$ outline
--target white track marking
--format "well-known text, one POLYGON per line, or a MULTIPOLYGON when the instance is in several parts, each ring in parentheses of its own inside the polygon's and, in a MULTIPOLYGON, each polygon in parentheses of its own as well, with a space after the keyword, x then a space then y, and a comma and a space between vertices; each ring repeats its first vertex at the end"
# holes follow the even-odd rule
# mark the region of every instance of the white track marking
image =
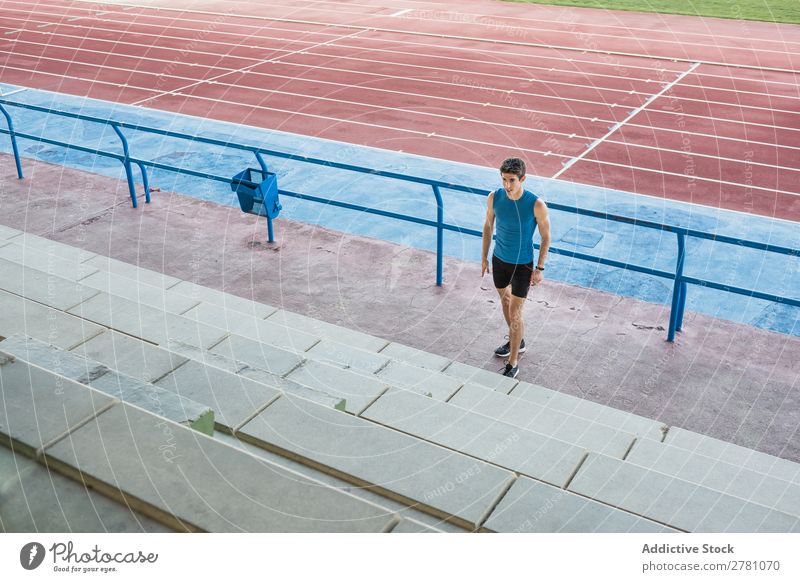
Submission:
MULTIPOLYGON (((398 91, 378 88, 367 85, 353 85, 300 77, 293 77, 292 79, 345 88, 350 88, 429 99, 472 105, 486 105, 482 102, 431 96, 427 94, 398 91)), ((763 145, 775 148, 784 148, 800 150, 800 147, 795 147, 713 135, 681 130, 627 123, 628 126, 678 133, 683 135, 746 143, 750 145, 763 145)), ((596 122, 609 123, 614 122, 606 119, 584 117, 538 110, 534 110, 494 103, 488 106, 492 108, 514 111, 514 113, 551 115, 596 122)), ((474 123, 506 127, 527 131, 588 140, 592 138, 580 134, 530 128, 473 119, 467 120, 474 123)), ((672 153, 685 154, 684 150, 679 150, 618 141, 609 139, 608 142, 629 147, 638 147, 672 153)), ((246 87, 248 91, 304 97, 310 99, 317 99, 317 96, 253 87, 246 87)), ((692 152, 692 155, 712 159, 736 162, 743 162, 738 159, 692 152)), ((324 98, 332 102, 368 107, 381 107, 373 104, 324 98)), ((799 169, 750 161, 751 165, 794 171, 799 169)), ((103 68, 131 73, 154 74, 131 69, 99 65, 103 68)), ((266 73, 250 71, 250 75, 281 79, 286 79, 281 75, 274 75, 266 73)), ((430 113, 398 108, 382 108, 414 114, 431 115, 430 113)), ((198 79, 173 75, 172 78, 194 82, 198 79)), ((460 122, 464 117, 436 115, 460 122)), ((216 85, 234 88, 241 88, 241 86, 217 82, 216 85)), ((340 70, 347 73, 358 71, 340 70)), ((395 78, 389 75, 379 75, 384 77, 395 78)), ((50 60, 49 56, 38 58, 50 60)), ((460 85, 441 82, 445 84, 458 86, 460 85)), ((234 72, 233 68, 228 70, 234 72)))
MULTIPOLYGON (((724 118, 696 115, 679 111, 661 110, 655 110, 654 113, 697 119, 709 120, 713 122, 721 122, 791 131, 800 131, 800 127, 788 127, 724 118)), ((518 91, 512 93, 516 97, 532 97, 538 99, 558 100, 560 102, 567 102, 594 105, 609 108, 608 102, 595 101, 518 91)), ((225 83, 219 83, 214 80, 240 71, 242 69, 231 69, 223 67, 214 67, 228 71, 204 81, 196 78, 171 75, 171 78, 176 79, 190 81, 190 85, 170 91, 166 91, 165 95, 176 91, 181 91, 187 87, 207 82, 212 82, 216 84, 229 85, 225 83)), ((591 118, 540 110, 526 109, 518 106, 511 108, 523 112, 540 113, 544 115, 552 115, 594 121, 599 121, 612 124, 616 121, 595 117, 591 118)), ((102 68, 133 73, 154 75, 158 73, 120 67, 113 67, 109 65, 95 65, 102 68)), ((41 60, 46 60, 66 64, 95 64, 71 60, 60 59, 35 55, 26 55, 41 60)), ((461 100, 449 99, 449 101, 495 107, 503 107, 499 105, 482 102, 472 102, 461 100)), ((283 59, 288 54, 265 61, 258 61, 244 69, 248 69, 263 63, 283 59)), ((502 95, 509 94, 507 90, 486 87, 488 91, 502 95)), ((282 76, 252 71, 247 72, 252 75, 286 78, 282 76)), ((318 69, 315 66, 281 62, 282 65, 306 67, 312 69, 318 69)), ((418 95, 430 99, 446 99, 423 94, 418 95)), ((336 69, 345 72, 361 73, 362 72, 346 69, 336 69)), ((505 79, 509 77, 502 75, 487 74, 487 75, 505 79)), ((305 53, 317 56, 325 56, 325 53, 305 53)), ((434 67, 415 66, 413 67, 438 70, 434 67)), ((627 124, 636 127, 651 127, 635 124, 627 124)), ((371 62, 376 62, 366 59, 350 59, 371 62)), ((458 87, 462 86, 457 83, 446 83, 458 87)), ((698 134, 716 138, 717 136, 706 134, 698 134)), ((349 85, 350 87, 362 88, 358 85, 349 85)), ((669 131, 669 128, 654 128, 669 131)), ((735 105, 723 103, 728 106, 735 107, 735 105)), ((256 91, 259 89, 254 87, 250 90, 256 91)), ((388 76, 392 78, 404 78, 402 77, 388 76)), ((322 84, 330 82, 317 81, 322 84)), ((299 79, 311 81, 314 79, 299 79)), ((587 136, 582 136, 586 139, 591 139, 587 136)), ((748 140, 736 140, 746 142, 748 140)), ((398 92, 402 95, 407 93, 398 92)), ((413 77, 408 80, 415 80, 413 77)), ((280 94, 280 91, 273 91, 280 94)), ((206 65, 196 65, 204 67, 206 65)), ((775 146, 777 144, 767 144, 775 146)), ((683 131, 679 133, 688 133, 683 131)))
MULTIPOLYGON (((404 63, 397 63, 393 61, 383 61, 372 59, 358 59, 351 57, 342 57, 316 52, 307 52, 316 47, 312 46, 305 49, 293 51, 282 51, 287 53, 282 58, 290 56, 288 53, 301 53, 374 63, 393 64, 399 66, 437 70, 444 70, 479 76, 488 76, 526 81, 531 81, 530 77, 517 77, 476 72, 462 69, 444 69, 404 63)), ((711 101, 687 97, 676 97, 675 99, 705 103, 791 114, 798 114, 798 111, 778 109, 718 101, 711 101)), ((762 93, 704 86, 684 83, 684 87, 697 88, 706 91, 724 91, 736 94, 752 94, 771 98, 794 99, 800 100, 800 96, 780 95, 769 93, 762 93)), ((650 95, 650 92, 637 91, 574 83, 541 80, 537 82, 584 88, 600 91, 610 91, 627 94, 650 95)), ((543 67, 526 66, 520 68, 539 70, 545 70, 549 72, 560 72, 582 76, 600 76, 612 78, 619 78, 640 83, 645 83, 652 80, 646 79, 633 79, 600 74, 563 70, 553 68, 547 69, 543 67)), ((69 46, 56 45, 52 43, 37 43, 33 41, 16 39, 16 42, 42 46, 84 51, 105 55, 115 54, 104 51, 83 48, 79 49, 69 46)), ((201 51, 193 51, 193 54, 205 54, 219 57, 223 56, 245 60, 255 61, 258 65, 258 59, 227 54, 223 55, 201 51)), ((497 65, 497 62, 461 59, 449 57, 439 57, 440 59, 455 60, 463 60, 472 63, 479 63, 497 65)), ((415 56, 431 57, 435 55, 429 55, 414 53, 401 53, 397 51, 386 51, 382 49, 370 49, 370 51, 388 52, 392 54, 407 54, 415 56)), ((133 58, 139 58, 145 60, 174 63, 171 61, 147 57, 137 57, 133 55, 122 55, 133 58)), ((337 41, 332 41, 327 45, 345 48, 362 48, 345 45, 333 44, 337 41)), ((221 69, 226 68, 211 65, 193 64, 198 66, 221 69)), ((181 52, 178 48, 168 48, 154 47, 166 50, 181 52)), ((546 95, 518 92, 518 94, 526 94, 541 97, 546 95)), ((135 43, 117 42, 114 44, 126 44, 136 46, 140 46, 135 43)), ((104 39, 97 39, 97 41, 112 42, 104 39)), ((87 37, 70 37, 83 39, 87 37)), ((294 63, 284 63, 288 65, 294 65, 294 63)), ((71 36, 60 34, 56 36, 71 36)), ((279 51, 283 49, 269 49, 279 51)), ((305 42, 303 41, 290 41, 294 42, 305 42)), ((292 39, 283 39, 289 41, 292 39)))
MULTIPOLYGON (((605 50, 594 48, 584 48, 572 46, 553 45, 509 40, 493 39, 460 35, 450 35, 373 26, 350 24, 334 24, 310 20, 247 15, 247 19, 303 24, 325 27, 345 28, 406 35, 463 40, 507 46, 521 46, 547 48, 583 53, 603 54, 641 58, 651 60, 669 60, 688 63, 696 62, 696 59, 691 59, 673 56, 669 57, 659 57, 647 54, 605 50)), ((773 71, 793 73, 798 72, 788 69, 769 67, 760 67, 755 65, 735 64, 718 61, 708 61, 702 60, 702 64, 718 65, 731 68, 752 69, 763 71, 773 71)), ((214 11, 192 10, 191 13, 219 17, 230 17, 230 14, 214 11)), ((157 10, 185 13, 186 9, 158 6, 157 10)), ((152 9, 152 7, 137 5, 132 5, 144 9, 152 9)), ((767 51, 782 54, 786 51, 767 51)))
MULTIPOLYGON (((656 127, 628 122, 627 126, 698 137, 724 141, 729 141, 754 145, 762 145, 773 148, 791 149, 800 151, 799 147, 771 143, 690 131, 683 129, 674 129, 666 127, 656 127)), ((357 88, 423 98, 445 100, 455 103, 474 105, 484 105, 486 103, 459 99, 440 97, 434 97, 424 93, 415 93, 383 89, 362 85, 354 85, 317 80, 297 76, 292 78, 322 84, 340 86, 344 88, 357 88)), ((492 103, 488 107, 511 110, 519 113, 559 117, 609 124, 616 123, 610 119, 577 115, 503 105, 498 103, 492 103)), ((377 77, 421 82, 456 87, 462 87, 457 83, 410 77, 401 77, 376 73, 367 73, 357 70, 326 67, 326 70, 345 73, 357 73, 377 77)), ((679 151, 665 148, 655 148, 641 144, 626 144, 612 140, 607 140, 611 143, 656 149, 663 151, 679 151)), ((283 76, 260 72, 250 71, 251 75, 273 78, 286 78, 283 76)), ((282 63, 295 67, 313 69, 319 68, 317 66, 293 63, 282 63)), ((133 73, 140 73, 141 71, 102 65, 107 68, 133 73)), ((172 78, 195 82, 198 79, 173 75, 172 78)), ((683 114, 687 117, 724 121, 720 119, 683 114)), ((492 91, 499 94, 504 92, 495 88, 487 87, 486 91, 492 91)), ((706 156, 715 159, 721 159, 733 161, 738 160, 713 156, 706 156)), ((539 95, 516 92, 516 96, 528 95, 538 97, 539 95)), ((164 62, 157 59, 143 57, 143 59, 164 62)), ((799 131, 799 128, 776 128, 799 131)), ((37 57, 41 59, 55 60, 49 57, 37 57)), ((589 137, 580 135, 580 139, 590 139, 589 137)), ((260 88, 249 88, 249 90, 258 91, 260 88)), ((231 86, 226 83, 217 83, 222 85, 231 86)), ((224 69, 224 67, 214 67, 218 69, 224 69)), ((233 73, 235 69, 227 69, 233 73)), ((248 60, 257 60, 249 57, 248 60)), ((600 105, 603 103, 591 102, 600 105)), ((218 56, 216 53, 208 53, 218 56)), ((59 60, 57 62, 69 62, 59 60)), ((769 167, 781 167, 765 165, 769 167)), ((695 153, 695 155, 706 155, 695 153)), ((753 162, 756 166, 760 164, 753 162)))
POLYGON ((689 74, 701 64, 696 62, 690 68, 679 75, 679 76, 657 93, 653 95, 639 107, 632 112, 623 120, 614 125, 606 134, 589 145, 584 152, 568 161, 552 178, 556 179, 593 150, 607 139, 628 121, 680 82, 683 78, 689 74))
MULTIPOLYGON (((222 77, 237 73, 243 73, 254 67, 276 61, 276 60, 290 56, 304 50, 309 50, 335 41, 332 39, 313 46, 308 49, 300 49, 281 56, 259 61, 245 67, 235 70, 226 72, 207 79, 200 80, 175 90, 165 92, 161 95, 155 97, 151 97, 132 103, 132 105, 140 105, 145 102, 156 98, 163 95, 176 94, 196 86, 212 82, 222 77)), ((341 38, 347 38, 355 36, 362 32, 358 31, 341 38)))
MULTIPOLYGON (((568 35, 575 35, 575 31, 566 30, 555 28, 545 28, 541 27, 529 28, 500 24, 499 21, 504 18, 513 22, 518 22, 518 18, 510 17, 483 16, 493 20, 490 24, 463 18, 464 13, 454 13, 459 15, 459 19, 449 21, 445 19, 430 19, 437 22, 453 22, 494 29, 501 27, 512 28, 517 31, 543 33, 552 33, 568 35)), ((671 45, 707 48, 753 51, 754 53, 767 52, 782 54, 786 54, 790 51, 765 49, 756 47, 744 47, 728 45, 721 45, 717 42, 711 43, 694 42, 690 43, 680 40, 659 40, 653 41, 646 37, 629 36, 624 38, 632 43, 641 43, 656 42, 671 45)), ((367 16, 372 18, 391 17, 396 15, 367 14, 339 9, 329 9, 311 6, 315 10, 322 13, 328 12, 335 15, 350 14, 358 18, 363 18, 367 16)), ((619 33, 606 34, 606 33, 580 31, 580 35, 587 37, 595 38, 620 39, 619 33)), ((270 8, 276 8, 297 9, 297 4, 277 4, 271 1, 270 8)), ((584 27, 590 25, 565 22, 561 25, 584 27)), ((192 10, 192 12, 202 14, 218 14, 212 11, 192 10)), ((159 10, 186 10, 177 8, 171 9, 160 5, 159 10)), ((263 16, 252 16, 253 18, 278 19, 274 17, 263 16)), ((409 13, 412 9, 400 10, 399 14, 409 13)), ((782 42, 769 39, 764 39, 763 42, 782 42)), ((424 20, 426 11, 422 10, 420 16, 424 20)), ((618 27, 626 31, 635 30, 625 27, 618 27)), ((145 5, 138 8, 152 8, 145 5)))
POLYGON ((415 10, 415 9, 410 8, 408 9, 404 9, 390 15, 388 16, 393 17, 399 17, 409 13, 415 10))
MULTIPOLYGON (((487 15, 463 12, 453 12, 463 21, 464 16, 490 18, 494 20, 505 19, 515 22, 526 21, 531 22, 615 29, 627 31, 641 31, 645 33, 651 33, 653 29, 627 26, 621 25, 571 22, 558 19, 532 18, 519 15, 512 17, 500 15, 487 15)), ((713 38, 729 38, 740 40, 740 36, 727 35, 698 32, 670 31, 676 34, 688 35, 713 38)), ((405 4, 417 4, 422 5, 414 10, 424 10, 432 4, 450 8, 453 2, 441 2, 405 0, 405 4)), ((114 2, 118 6, 128 6, 122 10, 136 8, 159 9, 151 5, 114 2)), ((374 5, 343 2, 336 2, 329 0, 326 4, 339 4, 349 7, 361 7, 375 9, 374 5)), ((770 42, 778 42, 784 44, 800 44, 800 41, 780 41, 770 38, 760 38, 755 40, 770 42)), ((263 2, 243 2, 239 3, 263 6, 263 2)), ((664 15, 653 13, 653 17, 666 16, 671 18, 677 15, 664 15)), ((73 0, 77 2, 93 2, 96 0, 73 0)), ((537 26, 528 30, 541 30, 537 26)))
MULTIPOLYGON (((344 119, 292 110, 288 110, 258 105, 246 105, 252 109, 257 109, 307 117, 342 124, 349 124, 367 127, 390 130, 422 137, 433 136, 428 132, 364 122, 351 119, 344 119)), ((463 138, 441 134, 436 134, 436 138, 464 143, 500 148, 505 150, 514 149, 544 157, 553 157, 570 158, 566 155, 521 147, 515 144, 501 144, 463 138)), ((677 173, 599 160, 588 159, 584 161, 602 165, 617 167, 679 177, 686 177, 686 175, 677 173)), ((152 89, 76 77, 70 77, 53 73, 40 73, 45 75, 93 83, 153 92, 152 89)), ((238 106, 244 105, 234 101, 190 95, 179 95, 186 98, 238 106)), ((749 189, 780 193, 800 197, 799 193, 758 186, 750 184, 749 189)), ((744 184, 702 177, 694 175, 694 180, 744 187, 744 184)), ((25 70, 11 67, 15 70, 25 70)))
POLYGON ((695 174, 689 175, 682 173, 672 172, 620 163, 601 160, 585 159, 584 162, 627 169, 683 178, 690 178, 694 180, 721 184, 729 186, 733 186, 772 193, 777 193, 800 197, 800 192, 796 192, 781 190, 775 188, 752 185, 747 185, 740 183, 699 176, 695 174))
MULTIPOLYGON (((787 82, 763 79, 755 79, 748 77, 736 77, 728 75, 719 75, 708 73, 695 73, 699 76, 723 79, 727 80, 757 82, 766 84, 785 85, 794 88, 798 87, 796 82, 787 82)), ((462 60, 466 62, 496 64, 496 61, 486 61, 456 57, 441 56, 437 54, 429 54, 374 48, 369 48, 370 51, 433 57, 450 60, 462 60)), ((618 67, 619 65, 598 61, 536 55, 536 59, 590 64, 595 66, 618 67)), ((382 43, 400 44, 438 49, 443 48, 439 45, 395 39, 391 40, 376 38, 366 38, 366 40, 382 43)), ((260 27, 252 25, 242 24, 239 28, 251 28, 261 31, 275 30, 282 32, 289 32, 307 33, 311 31, 265 27, 260 27)), ((495 54, 503 56, 519 56, 531 58, 530 54, 509 52, 505 50, 497 51, 482 49, 481 54, 495 54)), ((194 40, 190 38, 166 35, 161 33, 155 34, 136 32, 137 35, 180 40, 194 40)), ((582 72, 580 74, 630 80, 630 77, 619 75, 605 75, 600 73, 582 72)), ((169 30, 182 30, 195 33, 199 30, 195 28, 179 27, 170 22, 169 30)), ((624 64, 625 69, 640 69, 652 72, 652 66, 641 66, 629 64, 624 64)), ((472 48, 453 46, 447 46, 447 50, 475 52, 472 48)), ((119 29, 115 28, 92 27, 92 30, 119 33, 119 29)), ((308 41, 271 37, 270 40, 277 40, 301 43, 308 41)), ((220 42, 204 39, 203 42, 210 44, 218 44, 229 47, 230 43, 220 42)), ((25 28, 7 32, 7 33, 23 31, 30 32, 41 32, 25 28)), ((207 24, 205 20, 181 19, 187 22, 195 22, 207 24)), ((343 48, 364 49, 360 46, 337 45, 343 48)), ((140 26, 158 27, 158 25, 146 23, 136 23, 140 26)), ((24 22, 43 22, 30 19, 12 19, 24 22)), ((792 97, 768 93, 755 93, 780 97, 792 97)), ((320 31, 313 34, 336 36, 336 35, 320 31)), ((74 25, 59 23, 59 26, 82 28, 74 25)), ((106 39, 88 39, 93 40, 111 42, 106 39)), ((238 35, 250 39, 252 35, 238 35)), ((723 89, 718 89, 739 92, 734 89, 723 89)), ((738 68, 735 66, 726 66, 726 68, 738 68)), ((526 66, 527 68, 546 68, 526 66)), ((559 72, 563 69, 551 69, 559 72)), ((223 34, 217 30, 213 33, 223 34)), ((562 70, 566 72, 574 72, 576 71, 562 70)), ((111 22, 116 22, 106 19, 102 19, 111 22)), ((159 17, 153 14, 153 18, 159 17)), ((203 54, 199 50, 197 54, 203 54)), ((225 34, 234 35, 226 32, 225 34)), ((59 16, 54 14, 50 16, 59 16)))

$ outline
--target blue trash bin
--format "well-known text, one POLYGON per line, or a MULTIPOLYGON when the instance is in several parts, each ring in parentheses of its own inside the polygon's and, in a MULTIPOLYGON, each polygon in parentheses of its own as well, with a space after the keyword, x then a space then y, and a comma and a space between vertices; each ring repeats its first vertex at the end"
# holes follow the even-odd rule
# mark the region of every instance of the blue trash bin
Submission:
POLYGON ((273 219, 277 217, 282 207, 279 201, 276 173, 266 172, 259 169, 248 168, 232 177, 231 190, 237 194, 242 211, 273 219))

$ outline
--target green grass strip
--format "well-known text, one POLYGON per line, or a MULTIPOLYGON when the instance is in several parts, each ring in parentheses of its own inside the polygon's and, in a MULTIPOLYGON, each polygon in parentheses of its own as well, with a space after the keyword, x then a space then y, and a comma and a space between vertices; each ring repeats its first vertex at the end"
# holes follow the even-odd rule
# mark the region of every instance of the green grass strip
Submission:
POLYGON ((517 2, 593 8, 601 9, 633 11, 715 17, 739 20, 748 20, 800 24, 800 0, 603 0, 510 0, 517 2))

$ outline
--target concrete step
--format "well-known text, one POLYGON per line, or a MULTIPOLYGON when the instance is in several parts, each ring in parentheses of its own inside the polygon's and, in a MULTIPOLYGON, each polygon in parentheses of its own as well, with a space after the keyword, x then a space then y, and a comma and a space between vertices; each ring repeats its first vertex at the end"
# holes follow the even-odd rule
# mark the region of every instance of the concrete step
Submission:
POLYGON ((4 225, 0 224, 0 245, 7 244, 14 238, 23 235, 23 231, 18 230, 4 225))
POLYGON ((180 279, 161 273, 108 257, 100 255, 96 255, 85 261, 85 265, 110 274, 115 277, 119 277, 143 283, 164 289, 167 289, 176 285, 180 282, 180 279))
POLYGON ((147 532, 152 533, 168 533, 173 531, 160 523, 132 510, 124 504, 113 501, 82 484, 49 470, 44 465, 0 445, 0 533, 61 533, 65 532, 84 533, 108 532, 123 533, 147 532))
MULTIPOLYGON (((446 375, 461 381, 462 384, 478 384, 508 395, 519 383, 516 379, 505 377, 498 371, 486 370, 458 362, 454 361, 442 372, 446 375)), ((504 367, 502 361, 498 360, 497 366, 497 370, 499 370, 504 367)))
POLYGON ((328 339, 323 339, 303 354, 304 357, 339 367, 343 369, 353 369, 368 374, 374 374, 389 364, 392 358, 373 352, 354 348, 345 344, 328 339))
POLYGON ((106 271, 100 271, 80 280, 80 284, 103 293, 123 298, 136 303, 145 305, 174 314, 182 314, 201 303, 194 299, 145 282, 140 280, 126 278, 106 271))
POLYGON ((99 293, 98 290, 78 284, 72 281, 9 261, 0 258, 0 289, 5 291, 62 311, 69 309, 99 293))
POLYGON ((344 370, 319 361, 308 360, 286 375, 287 379, 312 389, 325 392, 343 398, 346 402, 345 410, 356 415, 363 410, 382 393, 389 389, 390 385, 373 376, 373 377, 350 370, 344 370))
POLYGON ((317 481, 349 493, 368 502, 384 507, 402 519, 406 519, 422 523, 431 528, 450 533, 465 533, 467 530, 420 511, 413 507, 382 495, 368 487, 355 486, 350 482, 297 461, 238 438, 224 432, 216 432, 214 438, 231 446, 239 449, 317 481))
POLYGON ((503 498, 484 525, 484 530, 511 533, 670 533, 676 530, 633 514, 526 477, 520 477, 503 498))
POLYGON ((0 246, 0 258, 33 269, 58 277, 72 281, 78 281, 85 277, 98 272, 99 268, 84 262, 89 258, 96 256, 92 253, 88 253, 74 247, 67 247, 72 249, 72 254, 63 250, 63 244, 26 234, 26 237, 18 243, 19 237, 14 238, 7 244, 0 246))
POLYGON ((0 291, 0 337, 7 337, 14 334, 22 334, 42 340, 63 349, 69 349, 103 332, 106 328, 61 311, 4 291, 0 291))
POLYGON ((423 440, 432 442, 476 458, 563 488, 572 477, 587 453, 584 448, 542 434, 527 430, 442 402, 404 390, 390 390, 375 401, 361 416, 380 424, 403 432, 423 440))
POLYGON ((329 340, 324 340, 308 352, 308 358, 316 351, 332 352, 328 359, 332 362, 365 371, 375 372, 396 384, 409 387, 419 386, 423 392, 431 393, 434 398, 444 400, 453 392, 448 388, 452 386, 458 387, 468 382, 476 383, 485 387, 506 392, 510 391, 518 382, 493 371, 478 368, 394 342, 388 344, 377 353, 378 359, 369 359, 365 357, 369 352, 337 342, 332 345, 325 345, 329 340), (438 386, 424 390, 424 385, 438 378, 435 382, 438 386))
POLYGON ((681 448, 734 465, 800 485, 800 464, 724 441, 676 427, 669 430, 663 443, 681 448))
POLYGON ((439 372, 443 370, 451 364, 452 360, 443 356, 421 350, 395 342, 391 342, 378 352, 383 356, 387 356, 394 360, 411 364, 424 369, 439 372))
POLYGON ((87 486, 175 530, 202 531, 328 532, 347 531, 388 531, 399 519, 385 509, 256 457, 129 404, 122 403, 98 391, 0 352, 0 385, 4 394, 0 402, 0 443, 32 458, 38 458, 49 468, 87 486))
MULTIPOLYGON (((279 389, 268 386, 263 383, 220 369, 205 365, 196 361, 190 361, 158 381, 157 385, 174 392, 208 404, 216 411, 217 429, 230 433, 256 415, 282 393, 279 389)), ((328 403, 330 406, 345 405, 340 401, 328 403)))
POLYGON ((570 491, 677 529, 690 532, 721 533, 800 532, 800 522, 797 518, 753 502, 749 501, 624 461, 591 453, 568 487, 570 491))
POLYGON ((117 402, 114 398, 34 365, 17 359, 13 355, 0 351, 0 386, 3 396, 0 400, 0 443, 30 457, 35 457, 44 446, 65 436, 69 430, 88 421, 117 402))
MULTIPOLYGON (((231 360, 245 363, 255 368, 269 372, 274 375, 283 377, 303 363, 303 358, 290 351, 240 336, 236 334, 231 334, 210 349, 211 353, 223 356, 231 360)), ((185 343, 201 347, 206 347, 190 341, 185 343)))
POLYGON ((0 348, 4 353, 13 355, 17 359, 54 372, 63 377, 91 387, 121 401, 136 405, 159 416, 187 426, 209 435, 213 433, 214 423, 214 414, 213 409, 190 398, 117 372, 100 363, 25 336, 15 335, 0 342, 0 348))
POLYGON ((242 297, 207 287, 186 280, 182 280, 172 286, 168 287, 168 292, 173 293, 194 299, 195 301, 222 307, 229 311, 237 311, 263 320, 275 312, 277 308, 242 297))
POLYGON ((389 384, 404 388, 443 401, 451 397, 462 385, 461 381, 436 372, 417 367, 411 364, 396 361, 392 361, 376 374, 379 379, 389 384))
POLYGON ((479 527, 514 479, 512 472, 375 424, 367 420, 292 397, 282 396, 237 432, 237 437, 369 489, 466 528, 473 529, 479 527))
POLYGON ((119 403, 46 450, 46 463, 58 471, 83 480, 96 489, 112 497, 126 496, 132 507, 177 530, 221 532, 383 532, 394 526, 398 519, 385 509, 263 460, 173 423, 161 431, 153 429, 153 416, 135 407, 119 403))
POLYGON ((255 410, 250 408, 253 402, 264 404, 275 395, 275 390, 284 391, 333 407, 344 408, 345 403, 342 399, 320 391, 316 391, 261 370, 254 369, 241 362, 192 346, 175 341, 167 343, 166 349, 120 333, 110 330, 77 347, 72 351, 95 360, 144 382, 151 383, 209 406, 217 414, 216 427, 220 430, 230 430, 255 410))
POLYGON ((608 426, 615 427, 619 430, 634 434, 638 437, 661 441, 667 431, 668 427, 660 422, 567 394, 562 393, 540 386, 521 381, 510 393, 512 397, 531 402, 558 411, 608 426))
POLYGON ((13 244, 22 248, 27 252, 33 252, 74 262, 83 262, 97 256, 97 254, 87 250, 45 237, 40 236, 30 233, 20 232, 20 234, 9 241, 13 244))
POLYGON ((133 336, 161 345, 165 344, 172 338, 193 345, 206 348, 216 344, 227 335, 225 331, 218 328, 205 325, 184 317, 105 293, 101 293, 69 310, 68 313, 133 336))
MULTIPOLYGON (((778 511, 800 518, 800 483, 786 480, 759 469, 750 469, 745 466, 733 464, 680 447, 645 439, 636 442, 627 458, 627 461, 666 474, 673 475, 683 480, 754 502, 778 511)), ((784 466, 781 459, 767 467, 771 469, 784 466)), ((779 474, 786 475, 787 471, 781 470, 779 474)))
POLYGON ((528 429, 549 436, 604 454, 623 459, 636 439, 633 434, 555 409, 517 398, 474 384, 466 384, 447 403, 524 429, 528 429))
MULTIPOLYGON (((391 530, 399 519, 385 509, 258 458, 174 423, 160 424, 157 417, 137 407, 122 403, 118 403, 76 424, 69 423, 69 438, 58 439, 45 449, 43 461, 53 470, 81 482, 113 499, 126 502, 135 511, 146 515, 177 531, 251 532, 378 532, 391 530)), ((26 386, 22 391, 34 393, 34 399, 45 398, 37 386, 26 386)), ((91 389, 82 387, 88 400, 95 398, 91 389)))
POLYGON ((210 326, 215 326, 245 337, 277 347, 301 353, 306 351, 321 340, 317 336, 279 324, 268 319, 260 319, 241 312, 210 304, 201 303, 182 315, 210 326))
POLYGON ((109 367, 122 373, 148 383, 154 383, 189 360, 187 357, 173 351, 166 350, 156 345, 128 335, 112 330, 107 330, 102 333, 69 350, 82 356, 102 363, 109 367))
POLYGON ((331 340, 357 348, 374 352, 378 352, 389 343, 385 340, 357 331, 280 309, 266 319, 270 322, 299 331, 305 332, 318 338, 331 340))

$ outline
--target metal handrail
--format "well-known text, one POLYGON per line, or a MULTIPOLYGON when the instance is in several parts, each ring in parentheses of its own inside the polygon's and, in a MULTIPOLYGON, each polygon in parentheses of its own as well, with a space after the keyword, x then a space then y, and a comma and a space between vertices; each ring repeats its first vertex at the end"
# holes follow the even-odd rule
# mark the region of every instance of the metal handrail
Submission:
MULTIPOLYGON (((15 138, 21 138, 93 154, 118 160, 124 165, 133 207, 138 206, 131 165, 136 164, 142 173, 146 202, 150 202, 147 167, 232 184, 233 178, 132 157, 122 128, 244 151, 254 154, 263 171, 267 172, 263 155, 430 186, 437 203, 437 216, 435 221, 351 203, 280 189, 278 194, 437 228, 437 261, 436 284, 441 287, 443 275, 443 236, 445 230, 480 237, 483 232, 444 222, 444 206, 441 189, 485 195, 489 194, 486 189, 369 168, 243 144, 120 121, 106 119, 39 106, 15 102, 0 98, 0 111, 6 118, 9 130, 0 129, 0 133, 10 135, 19 177, 22 178, 21 164, 15 138), (9 114, 4 105, 111 126, 122 141, 123 155, 15 131, 9 114)), ((547 203, 550 209, 677 234, 678 254, 674 273, 551 246, 549 251, 555 254, 673 280, 672 302, 667 340, 674 341, 675 333, 681 331, 688 284, 692 284, 779 303, 800 306, 800 300, 683 275, 686 255, 685 236, 769 252, 800 257, 800 249, 792 248, 706 232, 698 230, 554 203, 547 203)), ((272 221, 268 218, 269 240, 273 241, 272 221)), ((253 187, 258 184, 241 181, 253 187)))

